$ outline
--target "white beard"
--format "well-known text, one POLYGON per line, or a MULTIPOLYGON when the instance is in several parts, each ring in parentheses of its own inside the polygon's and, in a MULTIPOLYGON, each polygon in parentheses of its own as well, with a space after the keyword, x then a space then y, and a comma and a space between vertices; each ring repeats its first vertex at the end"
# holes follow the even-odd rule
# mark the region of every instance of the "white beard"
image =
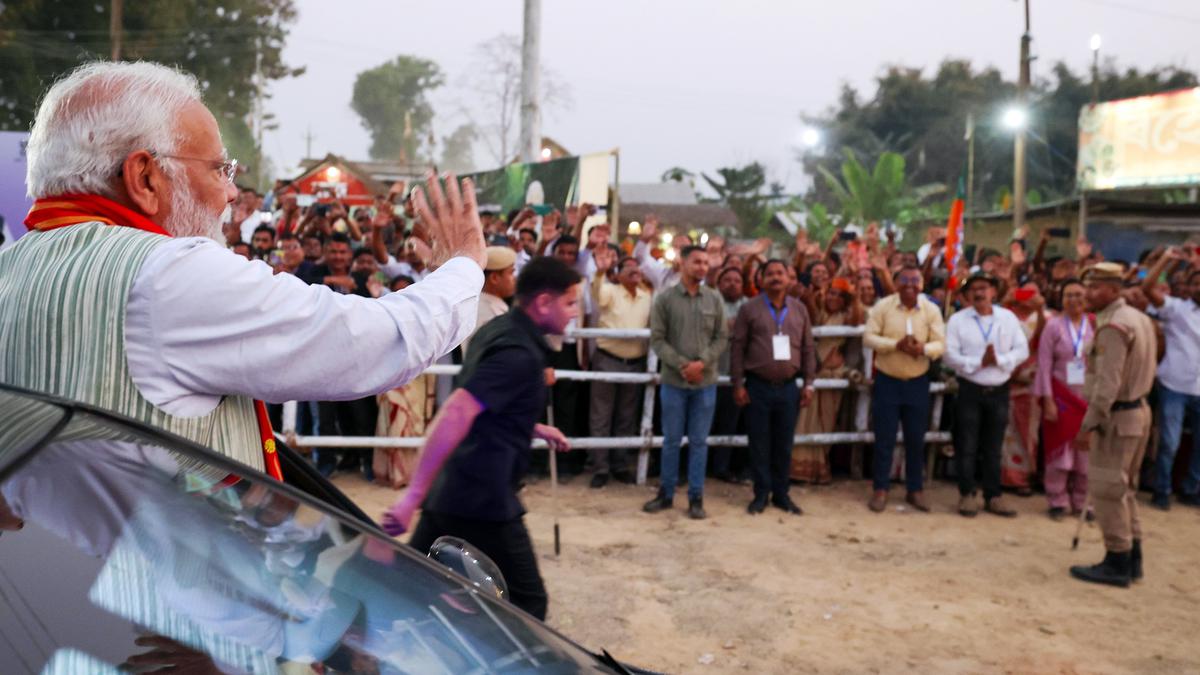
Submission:
POLYGON ((176 194, 171 213, 164 223, 164 228, 175 237, 205 237, 220 243, 224 241, 222 223, 231 217, 231 206, 227 205, 220 214, 210 214, 194 197, 190 190, 180 190, 176 194))

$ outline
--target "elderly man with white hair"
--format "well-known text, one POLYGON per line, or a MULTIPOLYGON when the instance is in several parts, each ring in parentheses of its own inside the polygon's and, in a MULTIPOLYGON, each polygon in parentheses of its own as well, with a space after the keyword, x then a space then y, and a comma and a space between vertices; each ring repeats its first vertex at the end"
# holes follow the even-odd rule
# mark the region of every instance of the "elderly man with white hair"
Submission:
POLYGON ((281 473, 261 401, 356 399, 405 384, 468 336, 474 327, 486 253, 472 185, 448 176, 444 193, 434 175, 415 200, 431 230, 441 266, 423 282, 377 300, 338 294, 323 286, 310 286, 291 275, 274 275, 268 264, 239 257, 220 245, 222 214, 236 196, 236 162, 227 157, 214 117, 204 106, 194 77, 154 63, 96 63, 82 66, 49 88, 37 112, 28 145, 27 193, 36 201, 25 223, 31 231, 0 257, 0 383, 73 399, 113 411, 204 444, 229 457, 279 477, 281 473))

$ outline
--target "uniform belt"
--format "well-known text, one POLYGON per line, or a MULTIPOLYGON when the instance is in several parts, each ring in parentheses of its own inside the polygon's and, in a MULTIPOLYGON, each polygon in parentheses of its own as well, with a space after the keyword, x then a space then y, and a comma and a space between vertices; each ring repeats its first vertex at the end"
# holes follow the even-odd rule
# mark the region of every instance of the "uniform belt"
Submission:
POLYGON ((1141 398, 1129 401, 1117 401, 1113 403, 1110 410, 1113 412, 1140 408, 1145 400, 1141 398))
POLYGON ((973 388, 986 395, 1007 391, 1010 383, 1006 382, 998 385, 981 385, 972 381, 963 378, 958 381, 960 389, 964 387, 973 388))
POLYGON ((626 365, 635 365, 644 364, 647 357, 643 356, 634 358, 625 358, 617 356, 610 352, 601 348, 597 348, 597 352, 603 354, 607 357, 626 365))

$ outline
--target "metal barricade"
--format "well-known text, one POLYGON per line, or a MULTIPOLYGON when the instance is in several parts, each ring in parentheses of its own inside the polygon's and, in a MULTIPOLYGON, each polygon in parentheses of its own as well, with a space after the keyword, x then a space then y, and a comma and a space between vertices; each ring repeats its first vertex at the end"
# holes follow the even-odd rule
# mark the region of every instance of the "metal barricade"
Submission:
MULTIPOLYGON (((650 449, 662 447, 663 437, 653 435, 653 417, 656 392, 660 379, 656 354, 649 350, 646 373, 622 373, 564 370, 555 370, 555 379, 655 385, 645 387, 639 437, 569 438, 573 449, 623 448, 638 448, 637 483, 644 485, 648 471, 650 449)), ((796 435, 792 442, 797 445, 854 444, 851 463, 855 478, 861 478, 862 463, 861 458, 862 444, 874 443, 874 434, 869 430, 870 380, 857 384, 846 379, 816 379, 813 384, 815 389, 854 389, 856 393, 854 431, 796 435)), ((295 436, 296 402, 284 403, 282 432, 276 435, 301 447, 392 448, 420 448, 424 442, 424 437, 295 436)), ((933 399, 930 427, 925 439, 928 444, 950 443, 950 433, 939 431, 946 383, 934 382, 929 386, 933 399)), ((649 340, 650 329, 615 329, 583 328, 570 331, 569 336, 579 339, 604 338, 649 340)), ((820 326, 813 329, 814 337, 860 337, 864 331, 863 326, 820 326)), ((745 435, 708 437, 709 445, 745 447, 749 444, 745 435)), ((458 375, 461 365, 433 365, 424 373, 441 377, 458 375)), ((720 376, 717 386, 730 386, 730 377, 720 376)), ((534 440, 533 448, 546 448, 545 442, 534 440)), ((870 373, 870 352, 865 350, 867 358, 866 372, 870 373)), ((933 462, 929 460, 926 471, 932 471, 933 462)), ((897 442, 902 441, 902 433, 897 436, 897 442)))

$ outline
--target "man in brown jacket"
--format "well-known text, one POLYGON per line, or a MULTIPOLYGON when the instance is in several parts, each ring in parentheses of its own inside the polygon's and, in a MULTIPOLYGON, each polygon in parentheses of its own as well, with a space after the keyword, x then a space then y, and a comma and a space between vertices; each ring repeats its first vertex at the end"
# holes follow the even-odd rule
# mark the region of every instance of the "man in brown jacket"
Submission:
POLYGON ((816 366, 816 356, 810 318, 803 304, 786 294, 788 283, 788 263, 772 258, 761 267, 764 293, 742 305, 735 320, 731 350, 731 377, 735 403, 746 408, 746 418, 754 483, 754 498, 747 508, 749 514, 763 513, 770 495, 773 505, 795 516, 803 512, 789 497, 789 478, 793 439, 799 408, 811 403, 816 366), (797 377, 804 379, 803 390, 797 386, 797 377))
POLYGON ((1085 387, 1088 408, 1079 433, 1088 440, 1091 454, 1089 485, 1097 519, 1104 537, 1106 556, 1098 565, 1070 567, 1070 574, 1080 580, 1123 587, 1142 577, 1141 531, 1136 502, 1137 482, 1151 422, 1151 414, 1145 399, 1155 381, 1156 339, 1151 319, 1122 300, 1123 269, 1114 263, 1098 263, 1082 274, 1090 310, 1097 313, 1097 325, 1094 342, 1088 357, 1085 387))

